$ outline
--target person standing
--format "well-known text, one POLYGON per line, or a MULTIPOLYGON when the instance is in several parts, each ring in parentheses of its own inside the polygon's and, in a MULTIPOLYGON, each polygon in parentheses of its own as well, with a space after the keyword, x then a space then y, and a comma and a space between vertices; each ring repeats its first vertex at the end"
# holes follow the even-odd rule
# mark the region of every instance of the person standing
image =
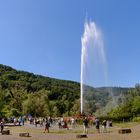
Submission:
POLYGON ((88 131, 88 118, 86 116, 83 121, 84 129, 84 133, 86 133, 87 135, 88 131))
POLYGON ((25 120, 25 116, 22 116, 22 125, 24 125, 25 120))
POLYGON ((103 129, 103 133, 106 133, 107 131, 106 127, 107 123, 106 119, 105 121, 104 119, 102 123, 103 129))
POLYGON ((49 131, 50 123, 48 119, 46 118, 45 128, 44 133, 47 131, 49 134, 49 131))
POLYGON ((59 129, 61 129, 62 128, 61 121, 59 118, 58 123, 59 129))
POLYGON ((75 120, 73 116, 71 120, 72 128, 76 127, 75 126, 75 120))
POLYGON ((100 122, 98 118, 95 118, 95 126, 98 132, 99 134, 100 132, 100 122))
POLYGON ((18 119, 19 127, 21 124, 22 118, 21 115, 18 119))
POLYGON ((4 128, 4 122, 2 120, 0 124, 1 128, 1 134, 4 128))
POLYGON ((16 125, 17 121, 16 117, 14 117, 13 121, 14 125, 16 125))
POLYGON ((34 123, 37 128, 38 121, 36 117, 34 119, 34 123))

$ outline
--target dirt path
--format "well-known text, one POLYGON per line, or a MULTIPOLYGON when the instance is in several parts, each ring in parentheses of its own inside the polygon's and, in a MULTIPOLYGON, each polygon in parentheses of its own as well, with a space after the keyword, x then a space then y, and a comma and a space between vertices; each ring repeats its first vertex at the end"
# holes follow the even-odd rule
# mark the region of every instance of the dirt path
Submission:
MULTIPOLYGON (((50 133, 43 133, 44 127, 38 127, 27 125, 18 127, 8 127, 5 129, 9 129, 11 134, 12 135, 0 135, 0 140, 77 140, 76 135, 82 133, 83 129, 82 126, 79 126, 72 130, 60 130, 57 128, 55 126, 50 129, 50 133), (22 132, 29 132, 31 137, 25 138, 27 137, 20 137, 18 134, 22 132)), ((88 138, 84 138, 84 140, 140 140, 140 124, 138 125, 133 125, 135 126, 131 127, 132 133, 128 134, 118 134, 118 127, 112 127, 114 128, 110 129, 110 133, 102 133, 98 134, 95 129, 96 128, 91 127, 89 130, 88 138)))

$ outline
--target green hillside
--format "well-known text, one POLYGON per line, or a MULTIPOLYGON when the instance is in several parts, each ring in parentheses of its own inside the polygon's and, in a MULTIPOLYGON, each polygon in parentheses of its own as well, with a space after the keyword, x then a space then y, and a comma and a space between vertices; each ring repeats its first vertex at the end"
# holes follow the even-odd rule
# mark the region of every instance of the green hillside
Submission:
MULTIPOLYGON (((1 64, 0 67, 0 115, 5 117, 18 116, 22 114, 30 114, 34 116, 49 116, 47 115, 55 116, 59 116, 63 115, 65 116, 74 115, 80 113, 80 84, 76 82, 71 81, 63 80, 47 77, 23 71, 19 71, 7 66, 1 64)), ((110 87, 106 87, 94 88, 89 86, 85 86, 84 90, 84 94, 85 108, 85 113, 89 114, 95 114, 100 116, 104 115, 104 116, 108 115, 115 118, 114 112, 118 114, 117 118, 122 118, 119 111, 125 112, 124 116, 129 118, 133 115, 138 115, 140 110, 140 106, 137 100, 139 100, 140 92, 140 86, 138 85, 134 88, 110 87), (133 108, 133 110, 128 110, 124 106, 133 108), (122 108, 122 110, 119 109, 122 108)))
MULTIPOLYGON (((70 81, 54 79, 54 78, 45 77, 40 75, 36 75, 32 73, 22 71, 18 71, 8 66, 2 65, 0 65, 0 97, 1 95, 0 102, 1 107, 0 110, 1 114, 5 114, 9 116, 13 114, 13 115, 17 115, 23 113, 27 113, 38 116, 39 115, 63 115, 61 114, 69 115, 71 112, 72 108, 76 102, 79 102, 80 91, 80 87, 79 83, 70 81)), ((77 107, 75 110, 77 111, 77 107)))

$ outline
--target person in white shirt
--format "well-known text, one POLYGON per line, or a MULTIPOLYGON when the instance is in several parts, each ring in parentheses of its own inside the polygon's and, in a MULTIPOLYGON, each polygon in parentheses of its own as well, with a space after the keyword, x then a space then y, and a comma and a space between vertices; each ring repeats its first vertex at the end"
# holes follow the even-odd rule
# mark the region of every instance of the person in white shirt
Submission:
POLYGON ((71 120, 72 128, 76 127, 75 126, 75 120, 73 116, 71 120))

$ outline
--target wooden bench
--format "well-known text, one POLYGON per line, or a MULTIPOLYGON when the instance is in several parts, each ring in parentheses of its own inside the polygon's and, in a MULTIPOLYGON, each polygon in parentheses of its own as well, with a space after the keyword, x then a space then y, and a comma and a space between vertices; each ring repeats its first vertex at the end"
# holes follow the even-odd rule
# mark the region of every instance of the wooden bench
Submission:
POLYGON ((131 133, 132 132, 131 129, 127 128, 121 128, 123 129, 119 129, 118 131, 120 134, 131 133))

